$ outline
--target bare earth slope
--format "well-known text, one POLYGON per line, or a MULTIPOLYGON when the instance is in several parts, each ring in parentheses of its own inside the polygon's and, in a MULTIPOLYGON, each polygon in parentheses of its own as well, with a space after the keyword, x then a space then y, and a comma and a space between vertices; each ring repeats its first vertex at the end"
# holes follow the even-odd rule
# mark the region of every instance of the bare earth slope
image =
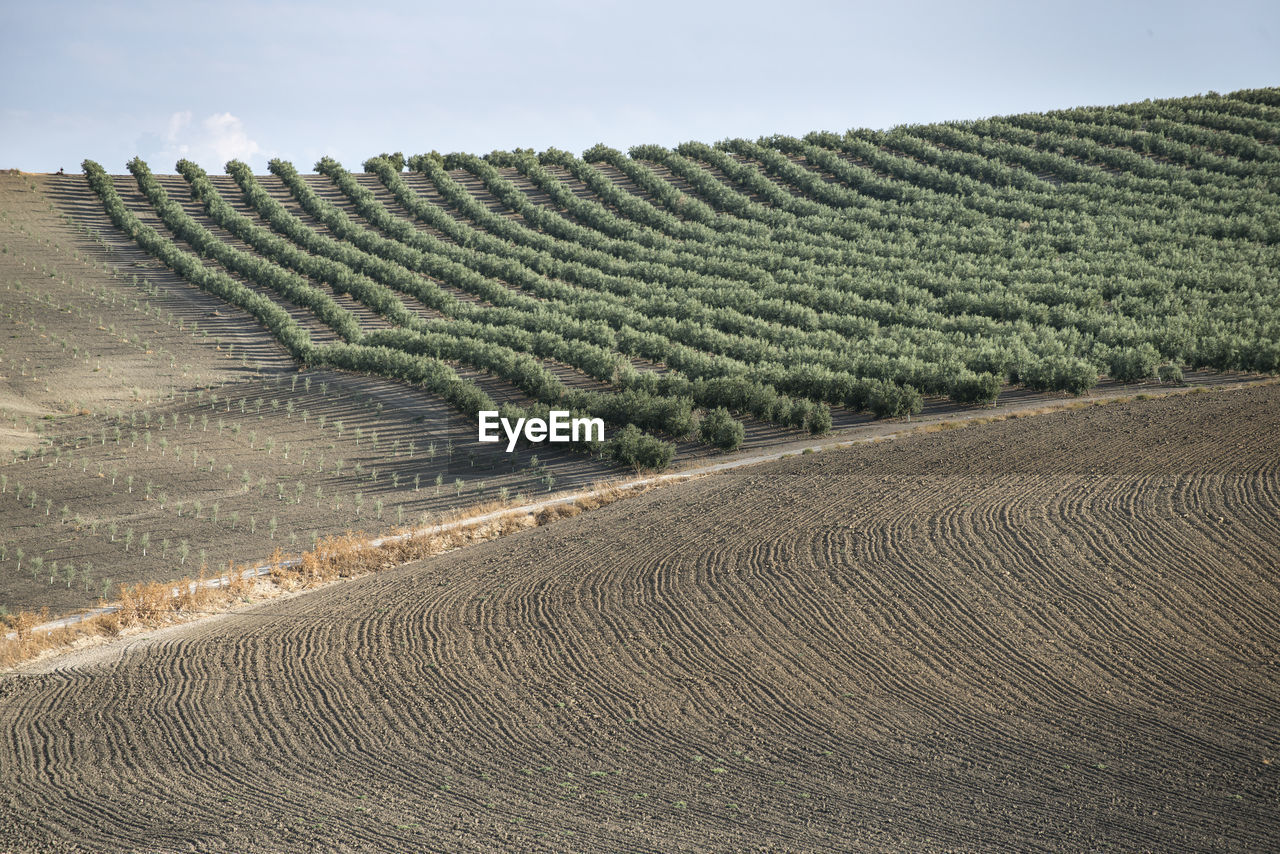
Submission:
POLYGON ((61 661, 0 680, 0 850, 588 850, 592 851, 1274 849, 1280 839, 1280 760, 1275 711, 1280 704, 1280 386, 1090 408, 806 456, 672 487, 568 521, 265 607, 61 661))

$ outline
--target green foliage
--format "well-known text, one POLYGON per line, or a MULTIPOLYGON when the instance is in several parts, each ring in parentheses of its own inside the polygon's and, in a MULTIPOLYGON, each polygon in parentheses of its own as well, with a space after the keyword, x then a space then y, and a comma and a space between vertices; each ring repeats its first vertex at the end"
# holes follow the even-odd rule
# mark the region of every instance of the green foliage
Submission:
POLYGON ((728 451, 737 450, 741 445, 745 437, 745 428, 740 422, 733 418, 726 409, 720 407, 708 412, 699 426, 699 432, 704 442, 728 451))
POLYGON ((675 445, 644 434, 633 425, 628 425, 615 434, 614 438, 608 442, 608 451, 613 460, 619 464, 633 467, 639 470, 660 470, 668 466, 675 454, 675 445))
POLYGON ((1150 344, 1145 343, 1137 348, 1122 348, 1111 357, 1109 375, 1118 382, 1134 382, 1154 376, 1161 359, 1159 352, 1150 344))
POLYGON ((967 371, 957 375, 951 382, 950 397, 954 400, 961 403, 970 403, 993 404, 999 395, 1001 384, 999 378, 991 373, 975 373, 967 371))
MULTIPOLYGON (((379 154, 377 159, 384 161, 392 167, 396 172, 400 172, 404 170, 406 163, 406 158, 402 152, 398 151, 390 154, 386 153, 379 154)), ((367 171, 375 171, 369 167, 372 160, 366 161, 363 168, 367 171)))
POLYGON ((819 402, 813 406, 807 414, 805 427, 811 435, 820 435, 829 432, 832 426, 832 418, 830 408, 825 403, 819 402))
POLYGON ((867 401, 867 407, 879 417, 900 417, 914 415, 922 410, 922 398, 916 390, 909 386, 899 386, 881 381, 870 390, 867 401))
POLYGON ((149 226, 144 225, 122 202, 110 178, 98 163, 86 159, 82 166, 90 186, 102 199, 110 218, 144 249, 195 285, 248 312, 266 326, 287 349, 305 361, 314 350, 309 333, 298 325, 283 307, 237 282, 227 275, 206 267, 194 256, 181 250, 149 226))
POLYGON ((1098 372, 1096 368, 1084 360, 1067 356, 1051 356, 1031 363, 1022 368, 1021 379, 1027 387, 1036 390, 1060 390, 1079 395, 1096 385, 1098 378, 1098 372))
POLYGON ((625 466, 659 467, 675 439, 691 436, 725 448, 746 430, 729 412, 816 434, 830 430, 833 405, 899 418, 920 411, 924 394, 966 403, 993 403, 1005 382, 1081 395, 1105 375, 1123 382, 1174 377, 1177 367, 1280 371, 1280 322, 1274 252, 1280 233, 1273 200, 1280 191, 1274 89, 1232 97, 1214 96, 896 129, 632 148, 629 155, 598 145, 578 157, 558 149, 497 151, 485 156, 385 153, 364 162, 394 205, 327 157, 315 167, 343 198, 336 205, 282 160, 269 165, 317 229, 268 193, 242 162, 226 164, 255 217, 224 201, 202 169, 184 160, 177 165, 209 220, 239 241, 233 245, 191 218, 137 159, 129 164, 140 188, 168 231, 195 250, 187 252, 136 218, 97 165, 86 162, 86 176, 114 221, 147 251, 198 286, 251 313, 301 362, 376 375, 422 387, 471 418, 480 409, 499 409, 507 418, 543 416, 554 406, 621 427, 601 450, 625 466), (524 406, 497 406, 466 371, 486 373, 524 394, 524 406), (577 370, 605 388, 574 382, 556 364, 577 370), (477 184, 506 209, 497 210, 471 190, 477 184), (425 179, 445 204, 414 190, 425 179), (615 184, 614 170, 641 192, 615 184))

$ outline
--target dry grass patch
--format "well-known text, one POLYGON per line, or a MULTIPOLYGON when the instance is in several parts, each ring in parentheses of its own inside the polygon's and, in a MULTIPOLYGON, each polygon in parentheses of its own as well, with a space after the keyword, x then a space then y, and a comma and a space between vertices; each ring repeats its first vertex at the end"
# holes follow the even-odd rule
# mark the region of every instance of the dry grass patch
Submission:
POLYGON ((397 528, 379 536, 357 531, 319 539, 314 549, 293 555, 278 548, 268 559, 269 573, 261 576, 257 567, 235 568, 226 576, 210 578, 203 574, 175 581, 121 585, 116 603, 100 602, 100 607, 112 610, 93 614, 69 625, 51 629, 40 628, 49 622, 48 608, 38 612, 25 611, 4 617, 0 624, 9 629, 0 641, 0 667, 7 667, 94 643, 230 610, 246 603, 308 589, 336 581, 363 576, 580 514, 656 488, 657 483, 611 484, 601 485, 573 501, 544 506, 535 511, 498 502, 461 511, 432 528, 421 530, 397 528))

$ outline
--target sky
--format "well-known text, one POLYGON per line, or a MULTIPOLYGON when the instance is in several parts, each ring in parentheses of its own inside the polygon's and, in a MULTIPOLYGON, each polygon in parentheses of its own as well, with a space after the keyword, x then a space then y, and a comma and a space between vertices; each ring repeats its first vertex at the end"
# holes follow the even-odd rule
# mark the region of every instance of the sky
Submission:
POLYGON ((385 151, 412 153, 555 147, 578 153, 599 141, 624 150, 642 142, 663 144, 951 120, 1280 85, 1280 3, 1272 2, 845 2, 584 2, 557 0, 514 2, 109 2, 0 0, 0 168, 77 171, 86 156, 119 173, 135 154, 165 173, 183 156, 216 173, 233 157, 261 170, 275 156, 308 170, 325 154, 356 168, 367 157, 385 151))

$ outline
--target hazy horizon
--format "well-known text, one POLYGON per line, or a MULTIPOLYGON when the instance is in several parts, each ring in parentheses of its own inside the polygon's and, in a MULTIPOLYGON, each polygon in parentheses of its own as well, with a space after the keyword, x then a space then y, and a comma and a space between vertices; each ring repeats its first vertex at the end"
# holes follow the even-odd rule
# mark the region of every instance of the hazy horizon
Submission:
POLYGON ((778 7, 749 3, 725 7, 657 2, 639 12, 599 3, 555 2, 536 7, 495 3, 457 7, 391 3, 353 7, 332 3, 102 4, 77 1, 0 10, 0 53, 5 82, 0 118, 0 168, 76 171, 85 157, 118 172, 135 153, 163 172, 184 156, 215 172, 234 156, 261 170, 270 157, 283 157, 308 170, 322 154, 353 164, 381 151, 469 151, 552 146, 578 152, 600 141, 624 149, 636 144, 678 142, 941 121, 1264 87, 1280 83, 1280 7, 1251 1, 1217 7, 1210 13, 1197 4, 1083 3, 1070 10, 1008 3, 871 5, 804 1, 778 7))

